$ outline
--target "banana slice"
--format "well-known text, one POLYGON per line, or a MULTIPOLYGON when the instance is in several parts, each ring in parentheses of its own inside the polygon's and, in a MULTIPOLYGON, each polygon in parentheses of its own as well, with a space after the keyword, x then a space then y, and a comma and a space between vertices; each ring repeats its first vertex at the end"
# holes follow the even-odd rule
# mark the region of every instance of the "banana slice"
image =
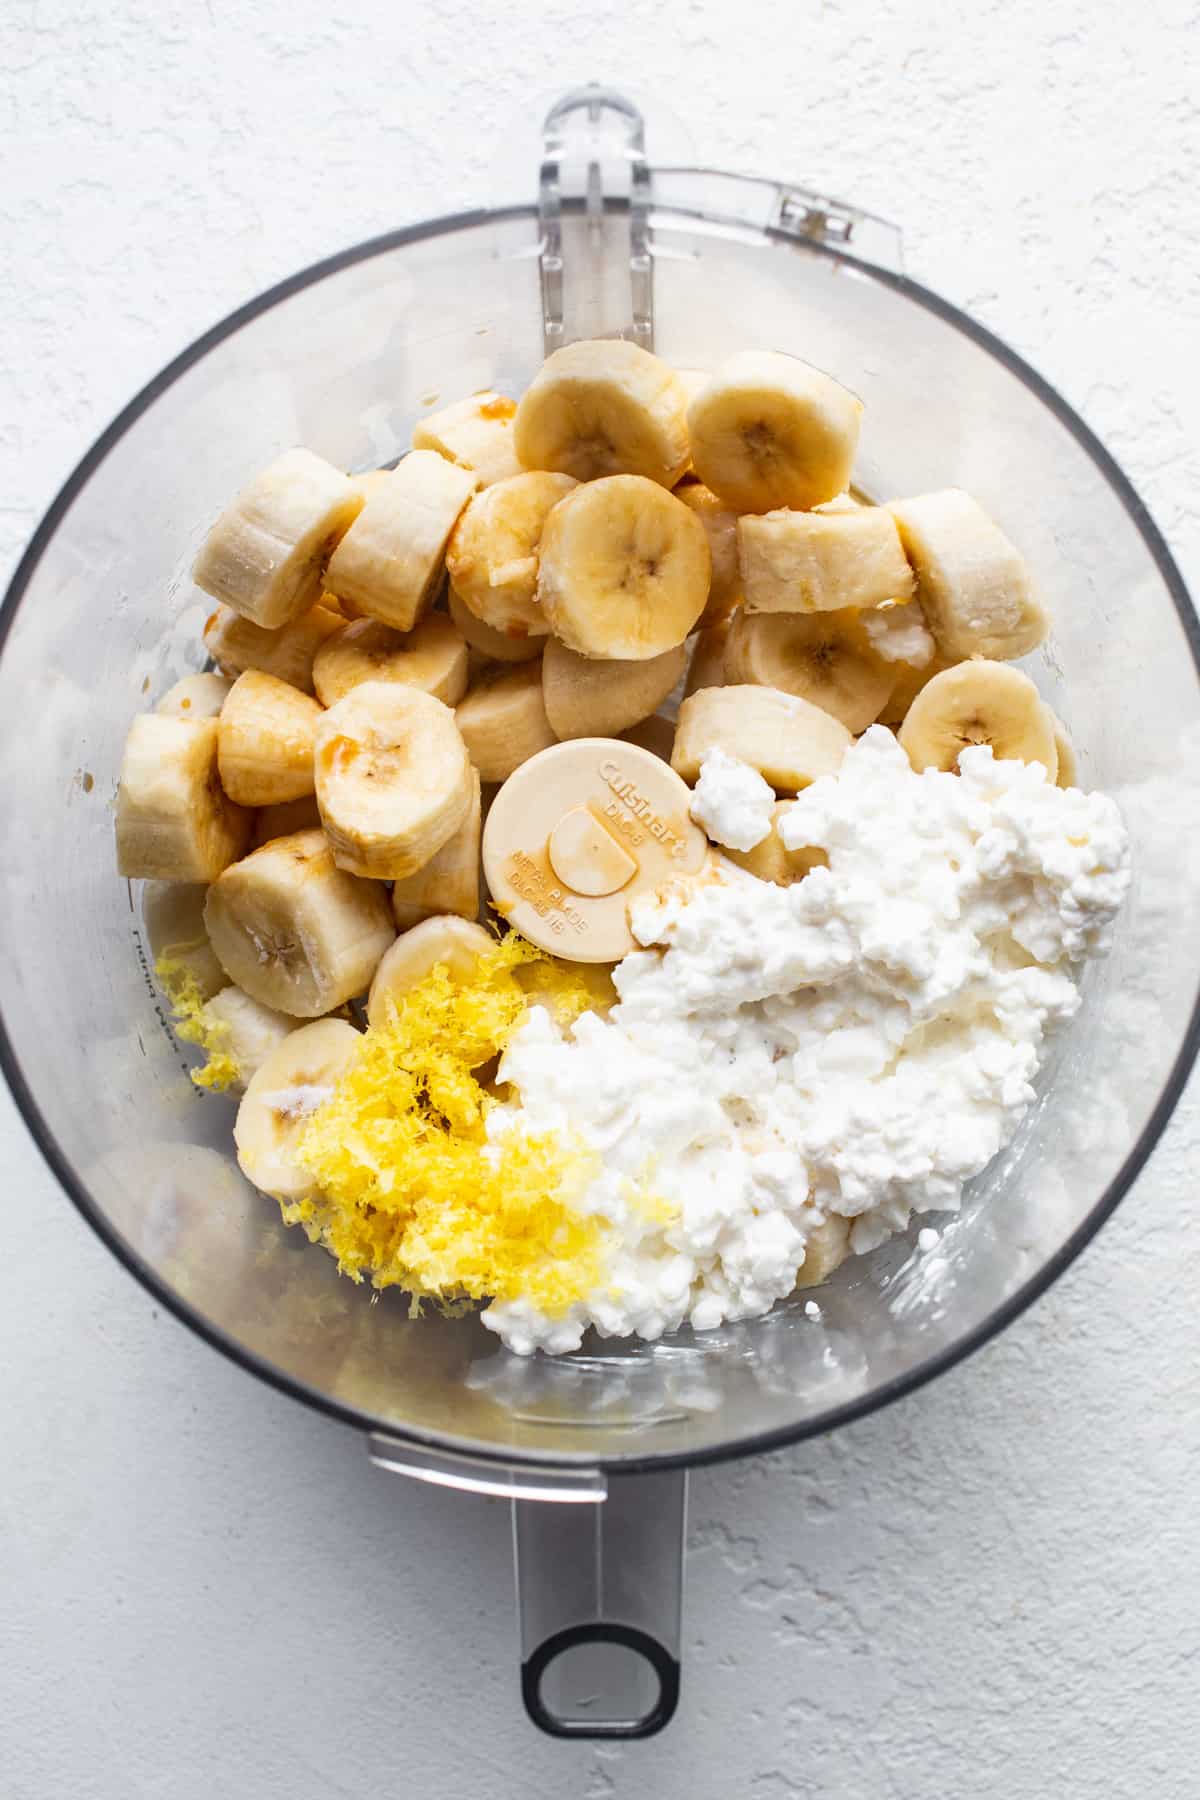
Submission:
POLYGON ((704 752, 718 747, 756 769, 778 791, 795 793, 823 775, 834 774, 853 738, 850 732, 828 713, 804 699, 767 687, 738 685, 703 689, 685 700, 680 709, 671 766, 687 781, 697 781, 704 752))
POLYGON ((323 831, 307 831, 274 840, 228 868, 209 889, 204 916, 211 943, 229 978, 258 1002, 294 1018, 312 1018, 328 1012, 366 990, 380 959, 395 937, 386 890, 379 882, 362 880, 338 868, 323 831))
POLYGON ((723 622, 741 601, 741 578, 738 560, 738 515, 726 507, 708 487, 695 478, 686 478, 673 490, 675 495, 699 520, 708 538, 711 562, 711 573, 708 597, 699 621, 701 627, 723 622))
POLYGON ((217 717, 233 684, 228 678, 213 673, 197 673, 183 678, 166 691, 156 705, 155 712, 162 715, 194 720, 217 717))
POLYGON ((1072 741, 1061 719, 1047 707, 1052 730, 1057 760, 1056 786, 1065 789, 1077 786, 1078 768, 1076 752, 1072 741))
POLYGON ((560 740, 597 736, 615 736, 648 716, 669 696, 685 672, 689 656, 684 643, 656 657, 641 661, 587 659, 551 637, 547 643, 542 663, 543 699, 550 726, 560 740))
POLYGON ((324 605, 316 605, 291 624, 272 632, 244 619, 227 607, 221 606, 207 619, 202 637, 209 654, 227 675, 236 676, 251 668, 274 676, 307 694, 313 694, 313 659, 325 641, 344 626, 346 619, 324 605))
POLYGON ((872 648, 855 609, 814 614, 757 614, 749 617, 740 611, 731 622, 724 660, 727 683, 757 684, 804 698, 839 720, 852 733, 857 735, 878 718, 896 682, 896 665, 883 660, 872 648))
POLYGON ((203 1008, 203 1023, 220 1036, 220 1048, 232 1059, 237 1071, 237 1087, 244 1088, 263 1064, 297 1027, 297 1021, 261 1004, 235 985, 226 985, 203 1008))
POLYGON ((304 831, 320 828, 320 816, 314 791, 298 799, 266 806, 257 812, 251 842, 251 848, 258 848, 276 838, 304 831))
MULTIPOLYGON (((349 475, 349 480, 364 503, 386 480, 393 471, 391 468, 376 468, 371 470, 349 475)), ((336 597, 330 597, 336 601, 336 597)))
POLYGON ((324 566, 362 507, 362 498, 348 477, 308 450, 291 449, 279 457, 240 493, 213 526, 196 561, 192 575, 198 586, 266 630, 281 628, 299 617, 320 599, 324 566))
POLYGON ((801 880, 816 866, 828 866, 828 858, 824 849, 814 846, 790 850, 785 847, 777 829, 779 821, 791 808, 792 801, 777 801, 772 811, 772 827, 768 835, 750 850, 742 851, 725 847, 722 854, 759 879, 781 886, 789 886, 801 880))
POLYGON ((477 485, 477 477, 430 450, 414 450, 374 490, 331 558, 326 575, 326 587, 342 600, 352 602, 363 615, 378 619, 401 631, 410 631, 431 605, 442 576, 446 544, 456 520, 477 485))
POLYGON ((413 687, 369 681, 356 687, 322 716, 315 733, 316 792, 323 827, 339 867, 357 875, 400 880, 422 867, 463 823, 473 792, 467 749, 450 709, 431 695, 413 687))
POLYGON ((510 397, 486 389, 420 420, 413 430, 412 443, 414 449, 427 449, 476 474, 483 488, 517 474, 522 469, 514 445, 513 421, 518 407, 510 397))
POLYGON ((728 620, 701 630, 697 635, 685 687, 685 698, 704 688, 725 686, 725 660, 730 628, 728 620))
POLYGON ((544 635, 533 636, 525 633, 514 635, 495 629, 476 617, 458 595, 452 584, 448 590, 447 601, 450 618, 469 647, 482 661, 471 667, 471 675, 475 674, 490 661, 513 663, 529 661, 541 655, 545 640, 544 635))
POLYGON ((154 714, 135 716, 126 739, 117 798, 115 823, 118 871, 124 878, 187 882, 210 882, 243 853, 252 829, 252 815, 229 799, 221 788, 218 766, 218 720, 211 718, 194 721, 154 714))
POLYGON ((544 636, 548 627, 537 600, 539 550, 545 523, 553 507, 578 485, 570 475, 527 471, 500 482, 473 497, 456 524, 447 548, 447 567, 453 588, 462 603, 484 624, 515 639, 544 636))
POLYGON ((684 389, 686 398, 689 403, 711 380, 711 371, 686 367, 674 369, 676 377, 684 389))
POLYGON ((928 624, 942 653, 951 660, 975 656, 1005 661, 1027 654, 1044 639, 1049 619, 1034 594, 1025 562, 1010 541, 970 495, 955 488, 891 503, 887 509, 895 518, 906 555, 916 575, 918 594, 928 624))
POLYGON ((704 610, 710 585, 711 560, 706 533, 695 514, 658 484, 639 475, 616 475, 580 486, 558 503, 546 521, 541 543, 538 598, 549 627, 569 648, 589 657, 640 660, 655 657, 683 642, 704 610))
POLYGON ((513 425, 517 457, 526 469, 553 470, 571 475, 581 482, 621 474, 636 475, 670 488, 679 478, 689 459, 686 392, 674 371, 656 357, 632 343, 605 338, 578 342, 551 353, 519 403, 513 425))
POLYGON ((249 1082, 233 1127, 238 1161, 245 1176, 256 1188, 283 1203, 295 1203, 312 1197, 318 1191, 313 1177, 295 1158, 309 1116, 332 1098, 341 1077, 346 1074, 359 1054, 363 1036, 344 1020, 322 1019, 293 1031, 266 1059, 249 1082))
POLYGON ((832 378, 797 358, 772 351, 743 351, 726 361, 688 406, 687 423, 693 465, 702 481, 737 513, 765 513, 777 508, 811 508, 848 488, 859 432, 862 403, 832 378))
POLYGON ((239 676, 227 698, 218 722, 218 763, 222 787, 230 798, 244 806, 266 806, 299 799, 314 791, 314 736, 323 714, 318 702, 273 676, 252 669, 239 676))
POLYGON ((226 985, 228 979, 211 946, 204 922, 204 907, 207 889, 203 884, 147 882, 142 890, 142 914, 152 961, 167 960, 194 982, 202 1000, 208 1000, 226 985))
POLYGON ((445 964, 452 979, 464 980, 470 977, 479 956, 493 948, 497 939, 479 924, 454 915, 430 917, 399 935, 379 964, 370 990, 367 1012, 370 1027, 385 1026, 394 1015, 398 1001, 440 964, 445 964))
POLYGON ((540 662, 486 670, 456 710, 455 716, 472 762, 485 783, 503 782, 529 758, 558 741, 546 715, 540 662))
POLYGON ((435 915, 450 914, 473 920, 478 916, 480 905, 480 848, 482 824, 481 785, 478 770, 471 768, 472 797, 465 820, 437 853, 420 869, 405 879, 395 882, 392 889, 392 910, 398 927, 404 931, 435 915))
POLYGON ((849 512, 826 513, 780 510, 738 520, 738 550, 747 613, 807 613, 851 607, 872 608, 889 601, 907 601, 914 594, 914 581, 894 519, 883 508, 856 508, 849 512))
POLYGON ((890 696, 879 716, 879 723, 895 728, 902 722, 916 696, 933 677, 954 665, 936 653, 929 662, 920 668, 903 662, 896 665, 897 679, 890 696))
POLYGON ((672 721, 658 714, 654 714, 628 730, 619 734, 621 741, 643 748, 669 765, 674 742, 675 727, 672 721))
POLYGON ((467 646, 447 615, 433 612, 406 634, 371 618, 350 622, 325 642, 314 661, 313 678, 317 695, 324 707, 330 707, 363 682, 395 683, 422 689, 447 705, 454 706, 467 690, 469 656, 467 646))
POLYGON ((832 1213, 806 1231, 804 1242, 804 1260, 800 1268, 795 1285, 797 1290, 806 1290, 823 1284, 850 1255, 850 1220, 832 1213))
POLYGON ((961 750, 971 745, 990 744, 997 759, 1042 763, 1051 782, 1055 782, 1058 766, 1053 719, 1029 677, 1004 663, 977 659, 959 664, 930 679, 912 703, 897 736, 916 770, 955 771, 961 750))

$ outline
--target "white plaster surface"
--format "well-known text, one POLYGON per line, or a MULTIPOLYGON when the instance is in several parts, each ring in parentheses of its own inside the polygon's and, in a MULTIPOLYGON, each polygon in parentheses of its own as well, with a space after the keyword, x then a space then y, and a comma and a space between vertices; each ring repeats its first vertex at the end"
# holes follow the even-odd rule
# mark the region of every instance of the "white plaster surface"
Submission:
MULTIPOLYGON (((694 1477, 684 1700, 671 1732, 651 1744, 604 1750, 539 1739, 517 1703, 506 1508, 416 1487, 371 1471, 355 1437, 253 1382, 163 1314, 88 1234, 41 1165, 7 1098, 0 1103, 7 1251, 0 1268, 0 1791, 7 1800, 309 1800, 403 1790, 524 1796, 828 1796, 838 1800, 1171 1800, 1200 1793, 1200 1410, 1196 1193, 1200 1122, 1194 1089, 1137 1187, 1083 1260, 999 1342, 925 1391, 829 1440, 694 1477)), ((496 141, 522 99, 598 74, 663 97, 693 134, 698 160, 825 184, 904 224, 909 267, 1029 355, 1099 431, 1136 480, 1195 586, 1199 580, 1200 20, 1193 0, 1145 0, 1136 8, 1058 0, 659 4, 288 0, 7 0, 0 38, 0 558, 11 563, 64 474, 131 392, 216 316, 310 259, 398 223, 469 204, 492 191, 496 141)))

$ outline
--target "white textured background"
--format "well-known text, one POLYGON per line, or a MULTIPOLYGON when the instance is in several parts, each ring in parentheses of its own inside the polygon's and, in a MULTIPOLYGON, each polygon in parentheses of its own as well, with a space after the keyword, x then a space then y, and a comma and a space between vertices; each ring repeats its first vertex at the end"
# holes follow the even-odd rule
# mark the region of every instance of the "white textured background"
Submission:
MULTIPOLYGON (((162 1315, 76 1220, 4 1102, 6 1256, 0 1264, 0 1789, 6 1800, 308 1800, 415 1789, 513 1796, 830 1796, 837 1800, 1171 1800, 1200 1793, 1200 1392, 1197 1381, 1196 1097, 1191 1098, 1116 1220, 1051 1294, 970 1366, 834 1439, 694 1478, 684 1701, 673 1729, 653 1744, 608 1750, 552 1744, 527 1727, 517 1699, 506 1511, 372 1473, 354 1437, 254 1383, 162 1315)), ((1033 361, 1096 426, 1137 482, 1195 586, 1199 583, 1200 27, 1195 0, 1031 0, 616 4, 291 0, 5 0, 0 38, 0 561, 11 562, 66 471, 135 388, 218 315, 310 259, 401 222, 475 203, 493 192, 496 145, 523 96, 599 75, 663 97, 692 133, 698 160, 823 184, 903 223, 910 271, 980 317, 1033 361)))

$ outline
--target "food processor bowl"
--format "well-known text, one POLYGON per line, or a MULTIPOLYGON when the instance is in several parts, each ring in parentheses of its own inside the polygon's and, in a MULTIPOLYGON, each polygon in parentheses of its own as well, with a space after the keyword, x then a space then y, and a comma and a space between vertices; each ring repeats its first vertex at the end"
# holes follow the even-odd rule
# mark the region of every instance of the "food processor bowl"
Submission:
POLYGON ((1128 1189, 1166 1122, 1197 1050, 1200 699, 1197 623, 1170 554, 1128 481, 1093 435, 1039 376, 983 328, 900 272, 896 233, 859 211, 785 184, 647 163, 638 115, 620 96, 592 88, 569 96, 549 116, 537 194, 525 203, 420 223, 333 256, 252 301, 199 339, 131 402, 68 479, 19 564, 0 621, 0 744, 11 779, 0 868, 0 992, 3 1067, 35 1139, 78 1209, 153 1295, 217 1348, 287 1392, 360 1428, 382 1466, 516 1501, 525 1696, 539 1725, 558 1732, 645 1734, 669 1718, 676 1690, 684 1469, 821 1433, 912 1389, 988 1339, 1064 1269, 1128 1189), (114 873, 113 802, 128 721, 204 658, 200 632, 210 605, 188 574, 207 527, 233 491, 283 449, 300 443, 352 472, 397 459, 424 411, 489 385, 518 395, 550 348, 600 333, 630 336, 678 366, 707 369, 738 347, 783 348, 831 371, 866 403, 857 481, 874 498, 958 485, 975 494, 1025 552, 1054 619, 1050 640, 1026 665, 1078 744, 1081 783, 1113 794, 1131 831, 1134 881, 1109 960, 1094 968, 1017 1138, 976 1183, 930 1253, 915 1249, 915 1232, 841 1268, 810 1315, 801 1295, 766 1318, 652 1344, 591 1342, 573 1357, 511 1356, 476 1318, 411 1317, 405 1297, 354 1286, 241 1177, 231 1152, 232 1100, 196 1091, 155 982, 137 891, 114 873))

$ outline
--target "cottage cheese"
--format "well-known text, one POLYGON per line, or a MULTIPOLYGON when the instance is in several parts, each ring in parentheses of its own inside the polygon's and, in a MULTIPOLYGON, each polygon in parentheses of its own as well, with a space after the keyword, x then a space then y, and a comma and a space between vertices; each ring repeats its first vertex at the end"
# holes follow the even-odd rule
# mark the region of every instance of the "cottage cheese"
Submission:
POLYGON ((865 610, 860 615, 862 624, 869 640, 878 655, 885 661, 902 661, 919 669, 926 667, 933 658, 936 647, 934 639, 928 628, 920 602, 912 602, 865 610))
POLYGON ((866 1253, 922 1211, 956 1209, 963 1188, 1011 1137, 1032 1099, 1047 1033, 1078 1009, 1077 966, 1102 950, 1129 880, 1126 833, 1111 799, 1048 786, 1040 767, 994 760, 987 747, 963 751, 960 775, 913 771, 891 733, 873 727, 848 751, 838 774, 815 782, 781 817, 778 827, 787 846, 821 845, 830 865, 783 889, 725 863, 719 883, 675 887, 634 906, 632 927, 641 946, 614 971, 620 1001, 606 1020, 586 1013, 564 1038, 543 1008, 531 1009, 498 1071, 519 1097, 490 1115, 490 1133, 558 1131, 575 1134, 598 1151, 602 1169, 576 1204, 607 1224, 611 1246, 605 1282, 565 1317, 549 1318, 520 1300, 492 1304, 483 1319, 516 1352, 574 1350, 590 1324, 604 1334, 654 1338, 687 1322, 698 1328, 762 1313, 793 1288, 808 1236, 831 1214, 851 1220, 851 1250, 866 1253))
POLYGON ((749 851, 767 837, 771 829, 775 798, 774 790, 757 771, 717 746, 703 753, 700 772, 690 806, 690 814, 714 843, 741 851, 749 851))

